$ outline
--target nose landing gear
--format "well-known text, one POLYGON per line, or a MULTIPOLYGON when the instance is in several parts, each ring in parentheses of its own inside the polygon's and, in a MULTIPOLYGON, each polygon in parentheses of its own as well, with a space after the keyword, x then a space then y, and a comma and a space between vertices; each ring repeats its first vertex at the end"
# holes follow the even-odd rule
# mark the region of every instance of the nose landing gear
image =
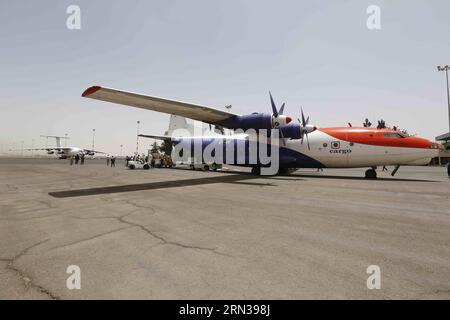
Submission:
POLYGON ((377 176, 376 167, 372 167, 371 169, 366 170, 365 174, 365 178, 368 179, 377 179, 377 176))

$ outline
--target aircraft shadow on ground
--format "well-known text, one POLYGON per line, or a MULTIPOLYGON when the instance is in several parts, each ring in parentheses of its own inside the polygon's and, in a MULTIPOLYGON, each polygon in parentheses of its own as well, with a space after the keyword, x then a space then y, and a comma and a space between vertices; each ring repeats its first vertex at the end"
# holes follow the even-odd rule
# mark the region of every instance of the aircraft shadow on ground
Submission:
POLYGON ((362 177, 354 176, 342 176, 328 175, 316 174, 318 175, 312 174, 305 174, 299 173, 301 174, 294 174, 290 175, 293 177, 312 178, 334 179, 353 180, 381 181, 403 182, 440 182, 435 180, 416 179, 394 178, 396 177, 389 178, 391 177, 379 177, 376 179, 366 179, 365 177, 361 176, 362 177))
POLYGON ((247 180, 261 178, 256 176, 248 174, 229 174, 231 175, 217 176, 213 176, 204 178, 200 178, 176 180, 146 183, 142 184, 135 184, 116 186, 101 187, 73 190, 50 192, 49 195, 58 198, 62 198, 86 196, 95 195, 115 193, 131 192, 136 191, 151 190, 181 187, 212 184, 223 183, 230 183, 257 186, 276 186, 272 183, 263 183, 251 182, 247 180))
MULTIPOLYGON (((271 182, 267 183, 253 182, 248 180, 261 179, 295 181, 305 180, 304 178, 334 179, 355 180, 367 180, 363 177, 342 176, 311 174, 295 174, 283 176, 255 176, 249 173, 233 173, 227 172, 228 174, 221 176, 215 176, 199 178, 165 181, 114 186, 89 188, 63 191, 50 192, 49 195, 56 198, 65 198, 86 196, 137 191, 152 190, 202 185, 224 183, 228 183, 240 185, 257 186, 277 186, 271 182)), ((428 180, 389 178, 379 178, 374 181, 386 181, 429 182, 437 182, 439 181, 428 180)))

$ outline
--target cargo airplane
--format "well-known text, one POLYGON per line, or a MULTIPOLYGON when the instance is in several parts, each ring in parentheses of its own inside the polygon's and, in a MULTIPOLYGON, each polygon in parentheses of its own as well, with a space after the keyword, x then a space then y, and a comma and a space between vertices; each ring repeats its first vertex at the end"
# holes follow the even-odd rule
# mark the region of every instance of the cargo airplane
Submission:
MULTIPOLYGON (((77 147, 61 147, 61 139, 68 139, 67 137, 53 136, 41 136, 47 138, 56 138, 56 147, 35 148, 25 149, 22 150, 25 151, 46 151, 50 155, 57 155, 61 159, 66 159, 77 155, 86 155, 93 156, 97 153, 105 154, 95 150, 86 149, 77 147)), ((23 151, 19 150, 11 150, 14 151, 23 151)))
MULTIPOLYGON (((393 176, 401 165, 427 165, 431 159, 438 155, 441 146, 426 139, 409 135, 396 129, 364 127, 332 127, 322 128, 309 124, 309 116, 306 120, 302 110, 301 118, 296 122, 292 121, 292 117, 284 115, 284 104, 278 110, 271 96, 272 113, 254 113, 246 115, 241 115, 205 106, 145 95, 98 86, 93 86, 88 88, 82 93, 82 97, 105 101, 160 112, 177 115, 234 130, 241 129, 268 130, 275 129, 279 130, 279 173, 287 173, 298 168, 345 168, 366 167, 370 168, 364 173, 366 178, 373 179, 377 178, 376 167, 390 165, 395 166, 393 176)), ((174 144, 178 143, 183 139, 206 139, 200 143, 217 139, 225 141, 235 140, 235 144, 246 143, 248 136, 240 134, 223 136, 207 137, 178 137, 151 135, 141 135, 151 138, 169 140, 174 144)), ((257 175, 261 174, 261 163, 243 165, 252 167, 252 173, 257 175)))

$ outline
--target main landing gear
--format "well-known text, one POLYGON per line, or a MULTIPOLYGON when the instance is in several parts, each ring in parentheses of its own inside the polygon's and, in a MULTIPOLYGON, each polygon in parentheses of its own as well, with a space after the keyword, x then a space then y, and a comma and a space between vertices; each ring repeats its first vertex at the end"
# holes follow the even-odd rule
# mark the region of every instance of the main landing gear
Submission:
POLYGON ((365 178, 368 179, 377 179, 377 176, 376 167, 372 167, 371 169, 366 170, 365 174, 365 178))
POLYGON ((261 173, 261 168, 256 166, 254 167, 252 167, 251 173, 254 175, 260 175, 261 173))

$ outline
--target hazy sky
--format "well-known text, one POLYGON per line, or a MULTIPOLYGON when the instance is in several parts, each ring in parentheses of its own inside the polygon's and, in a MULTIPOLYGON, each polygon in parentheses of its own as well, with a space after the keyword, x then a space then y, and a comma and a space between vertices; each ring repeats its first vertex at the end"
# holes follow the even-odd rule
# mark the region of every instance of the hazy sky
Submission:
MULTIPOLYGON (((0 0, 0 153, 10 148, 20 148, 21 140, 29 148, 34 137, 36 147, 46 145, 40 134, 63 135, 69 133, 71 146, 91 147, 92 129, 96 128, 96 149, 119 154, 121 143, 129 154, 135 149, 136 121, 141 120, 141 133, 162 134, 167 127, 169 115, 82 98, 81 94, 85 88, 94 84, 219 107, 232 104, 234 112, 241 114, 257 111, 270 112, 268 89, 272 92, 277 103, 286 102, 287 113, 297 117, 301 106, 311 118, 311 122, 320 127, 360 124, 366 116, 373 121, 382 117, 390 124, 400 126, 429 139, 448 131, 444 73, 436 71, 437 64, 450 64, 450 0, 420 1, 395 0, 313 1, 219 1, 215 0, 153 1, 48 0, 44 1, 0 0), (81 9, 81 30, 70 30, 66 27, 67 7, 76 3, 81 9), (368 30, 366 8, 373 4, 381 7, 381 30, 368 30)), ((152 141, 142 140, 146 145, 152 141)))

